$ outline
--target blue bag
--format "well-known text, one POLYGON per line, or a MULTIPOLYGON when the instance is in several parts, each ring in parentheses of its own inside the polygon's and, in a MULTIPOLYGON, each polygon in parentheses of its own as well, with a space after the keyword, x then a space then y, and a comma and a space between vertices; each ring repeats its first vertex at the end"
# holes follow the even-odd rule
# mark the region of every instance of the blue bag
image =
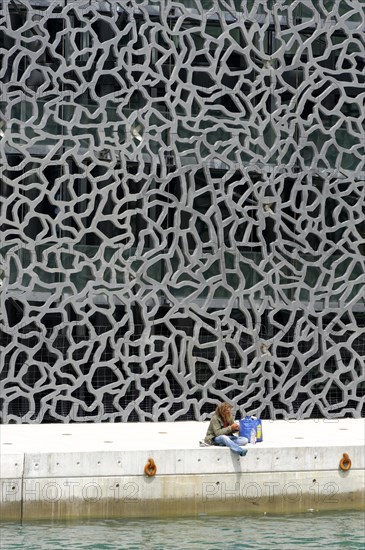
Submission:
POLYGON ((251 430, 255 428, 256 436, 256 442, 262 442, 263 440, 262 423, 261 419, 252 416, 248 416, 239 421, 240 426, 239 435, 246 438, 250 441, 251 430))

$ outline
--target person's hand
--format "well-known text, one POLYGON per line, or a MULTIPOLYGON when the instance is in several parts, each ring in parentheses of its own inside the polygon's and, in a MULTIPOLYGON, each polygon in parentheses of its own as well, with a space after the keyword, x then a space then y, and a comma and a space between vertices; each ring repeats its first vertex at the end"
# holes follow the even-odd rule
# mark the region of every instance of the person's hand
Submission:
POLYGON ((233 423, 231 426, 232 431, 238 431, 240 427, 238 423, 233 423))

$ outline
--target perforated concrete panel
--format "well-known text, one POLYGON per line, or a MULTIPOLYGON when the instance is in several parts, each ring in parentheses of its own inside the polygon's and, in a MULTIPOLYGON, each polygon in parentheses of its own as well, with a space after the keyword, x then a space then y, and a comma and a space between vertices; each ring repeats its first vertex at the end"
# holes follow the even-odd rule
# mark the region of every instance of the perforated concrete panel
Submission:
POLYGON ((312 0, 251 1, 215 0, 101 2, 12 0, 0 2, 1 92, 0 110, 1 200, 1 350, 3 422, 41 422, 206 419, 220 400, 230 400, 242 411, 273 418, 362 416, 364 391, 365 117, 365 7, 362 1, 312 0))

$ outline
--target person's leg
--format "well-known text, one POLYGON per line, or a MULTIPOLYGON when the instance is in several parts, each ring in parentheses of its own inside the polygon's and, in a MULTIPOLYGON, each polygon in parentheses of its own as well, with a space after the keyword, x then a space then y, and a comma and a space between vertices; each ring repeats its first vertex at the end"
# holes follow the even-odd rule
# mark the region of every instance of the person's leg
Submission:
POLYGON ((240 446, 244 446, 248 444, 248 439, 242 436, 231 436, 234 438, 233 440, 236 444, 240 446))
POLYGON ((230 448, 233 452, 242 456, 244 456, 247 452, 248 451, 242 449, 237 444, 234 439, 238 439, 239 438, 234 438, 230 436, 222 435, 214 438, 214 444, 222 446, 226 446, 230 448))

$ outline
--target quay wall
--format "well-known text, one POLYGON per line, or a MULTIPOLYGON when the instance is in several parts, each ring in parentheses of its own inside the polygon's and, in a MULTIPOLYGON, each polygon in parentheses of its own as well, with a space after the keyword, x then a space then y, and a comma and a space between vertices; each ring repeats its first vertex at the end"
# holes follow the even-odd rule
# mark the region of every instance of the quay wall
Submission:
POLYGON ((303 512, 309 510, 348 509, 365 509, 365 467, 364 450, 360 445, 344 446, 265 448, 258 445, 248 447, 248 455, 243 458, 237 457, 226 448, 154 449, 131 451, 73 452, 41 452, 9 453, 1 455, 1 516, 3 520, 27 521, 32 520, 67 520, 82 518, 177 516, 218 513, 222 514, 303 512), (149 477, 143 471, 149 458, 153 458, 157 468, 156 475, 149 477), (351 459, 351 468, 346 473, 338 467, 345 450, 351 459))

